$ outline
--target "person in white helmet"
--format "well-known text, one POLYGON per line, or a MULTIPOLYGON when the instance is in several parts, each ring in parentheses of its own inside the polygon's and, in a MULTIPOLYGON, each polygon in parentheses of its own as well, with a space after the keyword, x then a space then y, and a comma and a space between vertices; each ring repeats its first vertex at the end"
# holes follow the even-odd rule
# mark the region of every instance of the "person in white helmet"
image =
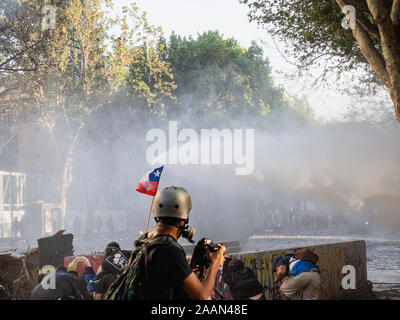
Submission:
POLYGON ((184 250, 177 241, 181 235, 191 241, 195 229, 188 227, 189 217, 189 213, 192 207, 191 199, 189 194, 184 188, 172 186, 163 189, 155 197, 154 217, 157 223, 156 227, 153 231, 153 242, 160 238, 165 238, 169 245, 165 245, 157 246, 154 250, 149 252, 150 258, 147 265, 150 278, 148 285, 149 298, 153 300, 163 299, 182 300, 186 299, 203 300, 209 299, 210 294, 214 287, 217 271, 222 262, 225 249, 221 244, 221 249, 214 253, 208 253, 210 262, 210 266, 206 276, 201 282, 197 277, 188 264, 184 250))
POLYGON ((192 239, 195 229, 188 227, 189 213, 192 207, 190 195, 184 188, 172 186, 164 189, 157 193, 154 200, 154 218, 156 222, 155 228, 135 242, 135 248, 123 273, 112 285, 104 297, 108 300, 208 300, 214 287, 216 276, 226 250, 222 244, 218 244, 219 248, 212 253, 206 248, 209 264, 207 274, 201 281, 190 267, 184 250, 177 241, 181 236, 193 243, 192 239))

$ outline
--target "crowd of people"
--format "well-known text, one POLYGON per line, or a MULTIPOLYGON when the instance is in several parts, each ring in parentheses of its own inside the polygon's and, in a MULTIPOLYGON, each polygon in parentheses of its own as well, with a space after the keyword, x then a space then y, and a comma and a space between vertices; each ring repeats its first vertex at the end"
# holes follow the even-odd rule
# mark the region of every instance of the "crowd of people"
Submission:
MULTIPOLYGON (((250 268, 245 267, 242 261, 232 256, 225 255, 226 249, 223 244, 214 244, 207 240, 197 244, 190 261, 187 260, 185 252, 177 241, 181 236, 192 242, 194 229, 189 226, 189 213, 192 207, 190 195, 184 188, 172 186, 162 189, 156 196, 154 202, 154 218, 156 222, 155 228, 138 239, 132 251, 122 250, 117 242, 110 242, 105 249, 100 271, 96 275, 92 267, 86 267, 82 275, 78 275, 75 271, 68 270, 63 266, 58 267, 56 271, 41 274, 39 282, 32 292, 31 299, 36 300, 72 299, 83 300, 129 300, 133 299, 154 300, 193 300, 222 299, 215 285, 217 276, 222 274, 222 281, 229 287, 231 299, 265 300, 265 289, 250 268)), ((275 273, 275 289, 279 290, 281 299, 289 299, 301 291, 305 292, 304 299, 318 299, 318 291, 320 282, 319 269, 316 265, 317 258, 310 250, 275 259, 273 267, 275 273)))
POLYGON ((56 300, 60 299, 65 300, 102 300, 109 287, 122 272, 123 268, 128 260, 131 252, 126 250, 122 250, 117 242, 110 242, 107 246, 104 253, 104 259, 101 265, 101 271, 96 274, 92 266, 86 266, 81 276, 74 270, 68 270, 64 265, 60 265, 55 271, 47 270, 50 272, 41 272, 38 278, 38 283, 32 292, 31 297, 32 300, 56 300), (54 284, 52 288, 52 280, 54 284))

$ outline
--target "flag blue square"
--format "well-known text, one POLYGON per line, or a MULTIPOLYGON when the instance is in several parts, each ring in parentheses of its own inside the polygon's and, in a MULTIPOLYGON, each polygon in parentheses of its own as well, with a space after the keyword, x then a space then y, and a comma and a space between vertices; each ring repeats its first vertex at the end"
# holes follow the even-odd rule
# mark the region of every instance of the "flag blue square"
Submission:
POLYGON ((154 169, 149 175, 149 181, 152 182, 158 182, 160 178, 162 170, 163 170, 163 167, 159 167, 161 168, 154 169))

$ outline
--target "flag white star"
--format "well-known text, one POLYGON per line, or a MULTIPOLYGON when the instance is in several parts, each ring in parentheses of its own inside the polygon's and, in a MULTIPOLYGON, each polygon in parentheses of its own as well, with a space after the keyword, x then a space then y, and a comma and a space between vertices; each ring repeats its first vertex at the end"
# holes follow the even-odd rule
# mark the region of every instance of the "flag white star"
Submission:
POLYGON ((159 177, 160 173, 161 172, 157 170, 154 174, 155 177, 159 177))

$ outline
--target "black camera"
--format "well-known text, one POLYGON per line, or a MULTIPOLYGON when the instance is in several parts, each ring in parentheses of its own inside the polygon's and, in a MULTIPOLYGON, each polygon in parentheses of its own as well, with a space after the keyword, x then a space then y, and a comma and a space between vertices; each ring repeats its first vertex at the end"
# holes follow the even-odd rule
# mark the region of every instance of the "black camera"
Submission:
POLYGON ((198 277, 201 279, 204 272, 209 267, 210 263, 208 254, 207 249, 211 252, 214 253, 219 251, 221 247, 216 243, 214 243, 211 239, 203 238, 199 241, 198 241, 195 247, 189 264, 192 270, 199 273, 198 277))
POLYGON ((220 250, 221 247, 216 243, 212 243, 214 242, 212 240, 207 238, 203 238, 203 246, 206 246, 209 250, 210 252, 214 253, 220 250))

